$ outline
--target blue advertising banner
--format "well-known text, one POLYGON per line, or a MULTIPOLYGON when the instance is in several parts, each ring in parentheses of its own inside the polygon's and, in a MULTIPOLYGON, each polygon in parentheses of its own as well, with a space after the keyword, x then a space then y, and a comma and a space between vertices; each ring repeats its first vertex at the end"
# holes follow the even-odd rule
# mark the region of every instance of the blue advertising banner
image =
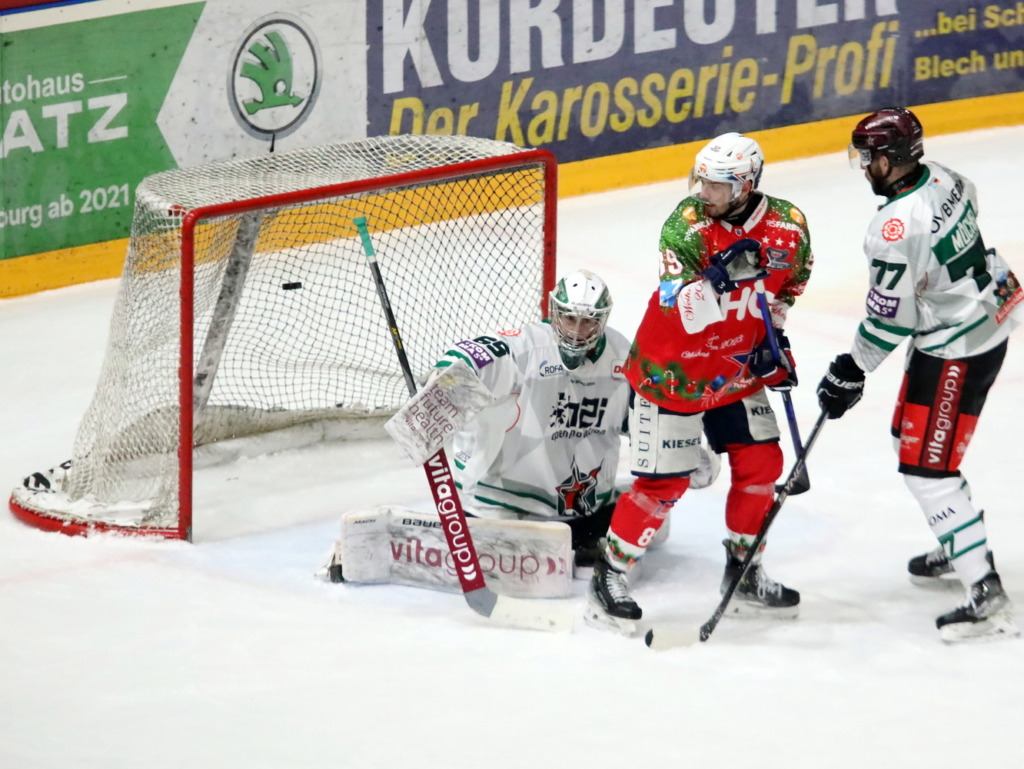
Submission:
POLYGON ((368 5, 368 133, 450 133, 483 136, 552 150, 564 162, 681 143, 731 130, 750 131, 804 123, 870 111, 886 104, 921 104, 1024 90, 1024 1, 979 3, 968 0, 687 0, 384 0, 368 5))

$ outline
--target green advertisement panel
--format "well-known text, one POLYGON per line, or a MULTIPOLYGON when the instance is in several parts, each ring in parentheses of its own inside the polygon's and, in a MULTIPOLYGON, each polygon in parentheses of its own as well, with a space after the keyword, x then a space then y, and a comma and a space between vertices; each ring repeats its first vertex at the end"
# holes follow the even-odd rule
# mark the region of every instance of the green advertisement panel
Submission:
POLYGON ((126 237, 130 227, 134 189, 143 177, 176 165, 156 121, 203 5, 192 4, 76 22, 73 35, 67 25, 49 26, 3 34, 0 82, 0 253, 9 258, 126 237))

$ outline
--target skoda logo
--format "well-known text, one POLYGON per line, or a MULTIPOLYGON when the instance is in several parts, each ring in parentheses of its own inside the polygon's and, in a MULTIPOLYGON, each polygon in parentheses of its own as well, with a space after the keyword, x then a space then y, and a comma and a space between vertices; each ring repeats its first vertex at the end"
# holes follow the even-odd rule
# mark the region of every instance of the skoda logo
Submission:
POLYGON ((310 114, 318 93, 321 77, 321 58, 314 36, 300 20, 286 14, 275 14, 259 20, 245 32, 234 52, 228 88, 232 111, 246 131, 259 138, 282 137, 297 129, 310 114))

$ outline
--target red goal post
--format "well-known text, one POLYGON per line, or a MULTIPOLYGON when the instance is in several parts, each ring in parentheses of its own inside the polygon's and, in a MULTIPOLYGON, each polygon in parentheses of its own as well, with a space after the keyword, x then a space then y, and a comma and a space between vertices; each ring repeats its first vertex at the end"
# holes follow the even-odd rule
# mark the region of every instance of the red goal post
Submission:
POLYGON ((108 348, 96 393, 79 429, 69 463, 30 476, 11 493, 10 508, 18 518, 38 528, 70 534, 111 531, 192 541, 195 466, 231 454, 239 443, 251 444, 250 454, 276 449, 275 436, 311 436, 314 441, 361 435, 382 423, 408 396, 352 219, 366 217, 415 374, 421 378, 451 342, 493 329, 517 326, 543 317, 555 277, 557 166, 551 153, 472 137, 395 136, 379 137, 164 172, 145 179, 137 190, 131 240, 112 319, 108 348))

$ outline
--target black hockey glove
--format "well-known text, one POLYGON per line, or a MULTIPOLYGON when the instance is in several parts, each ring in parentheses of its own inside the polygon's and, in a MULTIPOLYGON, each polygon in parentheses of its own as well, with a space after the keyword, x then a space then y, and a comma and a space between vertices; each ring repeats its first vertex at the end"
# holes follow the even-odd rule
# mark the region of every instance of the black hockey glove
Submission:
POLYGON ((752 351, 749 363, 749 372, 770 389, 781 392, 790 390, 798 384, 795 362, 790 347, 789 340, 781 329, 774 330, 781 360, 777 359, 772 352, 770 339, 766 336, 758 346, 752 351))
POLYGON ((753 238, 744 238, 732 244, 710 257, 708 267, 701 271, 701 276, 710 282, 715 292, 720 295, 736 290, 739 284, 767 277, 766 261, 760 254, 761 243, 753 238))
POLYGON ((863 393, 865 376, 864 372, 856 363, 850 354, 841 354, 830 364, 827 372, 819 384, 817 391, 820 407, 827 413, 829 420, 841 417, 861 399, 863 393))

